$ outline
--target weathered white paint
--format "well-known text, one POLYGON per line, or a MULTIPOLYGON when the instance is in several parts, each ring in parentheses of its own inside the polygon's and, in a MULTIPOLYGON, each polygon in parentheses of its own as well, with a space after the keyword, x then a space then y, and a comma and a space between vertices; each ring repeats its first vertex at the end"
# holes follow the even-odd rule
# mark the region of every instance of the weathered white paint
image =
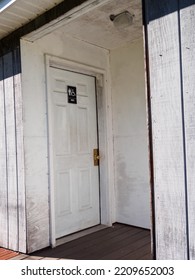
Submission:
POLYGON ((4 94, 3 67, 3 60, 4 59, 0 58, 0 178, 1 182, 0 191, 0 196, 1 200, 0 207, 0 236, 1 246, 6 247, 8 246, 8 227, 7 222, 8 218, 7 197, 7 170, 6 149, 6 134, 5 123, 6 125, 5 116, 5 103, 4 94))
MULTIPOLYGON (((27 214, 28 218, 27 223, 28 249, 30 252, 49 245, 49 207, 48 200, 49 196, 48 189, 48 174, 47 127, 46 104, 46 87, 44 54, 46 53, 79 63, 83 64, 83 68, 87 67, 95 69, 103 69, 98 72, 105 72, 105 79, 104 88, 107 87, 109 77, 106 75, 109 59, 107 51, 73 39, 65 36, 65 31, 58 31, 39 40, 32 44, 32 43, 21 41, 23 81, 23 95, 24 117, 24 125, 25 165, 26 184, 27 202, 27 214), (31 70, 29 74, 29 65, 31 70)), ((106 114, 110 114, 110 108, 105 105, 110 103, 108 93, 106 100, 102 106, 106 114)), ((103 223, 110 224, 110 217, 105 209, 105 214, 107 218, 103 217, 103 223)), ((103 158, 108 160, 107 153, 112 153, 107 147, 103 158)), ((106 189, 104 194, 104 199, 108 200, 108 189, 106 189)), ((109 176, 112 164, 110 162, 110 167, 106 166, 108 176, 109 176)), ((108 139, 105 134, 105 144, 108 145, 108 139)), ((105 128, 107 129, 109 121, 106 121, 105 128)))
POLYGON ((16 49, 0 58, 0 137, 0 225, 0 246, 2 246, 14 250, 22 252, 26 252, 26 226, 25 195, 24 180, 23 136, 22 129, 23 125, 22 120, 21 81, 20 63, 19 54, 19 49, 16 49))
POLYGON ((7 199, 8 207, 8 227, 9 229, 8 234, 9 246, 14 250, 18 250, 18 214, 17 210, 18 206, 17 195, 18 188, 17 187, 17 171, 16 160, 17 162, 16 155, 16 143, 15 108, 14 83, 13 71, 13 67, 12 52, 11 52, 4 56, 4 73, 5 77, 4 81, 5 103, 6 112, 5 110, 6 126, 6 139, 7 157, 6 155, 7 161, 7 195, 8 201, 7 199))
MULTIPOLYGON (((17 185, 18 189, 17 192, 18 218, 18 225, 19 223, 18 232, 18 251, 22 252, 26 252, 26 210, 25 206, 26 196, 24 176, 24 156, 23 133, 23 112, 22 103, 23 105, 22 99, 21 76, 20 70, 22 70, 19 63, 14 67, 16 73, 14 76, 14 86, 15 106, 15 110, 16 140, 17 162, 16 161, 17 169, 17 185)), ((14 60, 19 61, 19 52, 15 50, 14 53, 14 60)))
POLYGON ((102 6, 106 3, 112 1, 110 0, 100 0, 102 1, 96 0, 85 0, 81 5, 77 6, 61 16, 53 20, 36 30, 24 36, 25 39, 32 42, 37 40, 48 34, 49 34, 58 29, 69 23, 73 22, 82 15, 90 13, 95 9, 102 6))
MULTIPOLYGON (((108 226, 112 224, 115 220, 114 212, 114 196, 113 187, 114 183, 113 176, 113 152, 112 129, 112 121, 111 100, 110 79, 109 74, 103 69, 60 58, 53 56, 46 55, 47 85, 48 86, 50 77, 49 73, 49 69, 51 66, 56 68, 63 69, 75 72, 82 72, 83 74, 92 76, 96 77, 96 93, 97 97, 98 119, 98 133, 99 145, 101 161, 99 168, 100 174, 100 187, 101 223, 108 226)), ((53 149, 52 143, 49 142, 50 174, 50 194, 51 200, 50 204, 51 206, 50 210, 51 224, 51 242, 52 246, 56 246, 55 231, 55 211, 54 202, 52 198, 54 197, 54 188, 52 187, 54 180, 54 171, 52 155, 53 149)), ((48 122, 52 123, 52 119, 50 118, 50 114, 48 114, 48 122)), ((52 135, 49 129, 49 138, 51 139, 52 135)), ((50 91, 48 87, 47 92, 50 91)))
MULTIPOLYGON (((83 41, 89 42, 94 45, 102 47, 108 49, 114 49, 128 42, 136 40, 142 36, 142 15, 141 0, 124 0, 119 2, 118 0, 113 0, 111 1, 103 1, 109 3, 104 3, 101 0, 101 5, 91 10, 86 13, 82 14, 73 20, 72 17, 66 22, 64 22, 64 26, 66 29, 66 33, 73 37, 83 41), (110 19, 110 14, 118 14, 126 10, 134 15, 133 24, 124 28, 116 28, 113 23, 110 19)), ((37 38, 32 36, 31 41, 33 38, 37 38)), ((29 39, 29 36, 25 38, 29 39)))
POLYGON ((180 51, 178 11, 178 0, 156 2, 155 0, 151 0, 147 2, 149 26, 148 24, 148 39, 149 55, 150 75, 151 103, 153 143, 154 179, 155 207, 156 250, 157 259, 187 259, 187 242, 186 219, 185 182, 184 142, 183 133, 182 94, 180 51))
POLYGON ((112 88, 113 116, 114 138, 114 153, 115 175, 116 201, 116 221, 145 228, 150 228, 150 199, 148 155, 147 137, 145 83, 144 63, 143 44, 143 39, 132 44, 128 44, 111 52, 111 66, 112 88))
MULTIPOLYGON (((49 66, 70 70, 96 76, 97 80, 97 94, 100 150, 101 162, 100 168, 101 206, 101 223, 109 225, 116 220, 115 202, 113 163, 117 162, 115 182, 119 187, 120 177, 124 175, 119 156, 119 147, 121 143, 122 166, 124 164, 129 168, 124 172, 130 172, 133 178, 137 177, 135 187, 139 186, 138 197, 140 204, 140 212, 136 210, 129 214, 140 220, 134 224, 144 227, 149 227, 149 192, 147 154, 146 110, 145 105, 144 59, 143 54, 142 41, 140 41, 138 50, 132 45, 111 52, 111 72, 110 74, 110 52, 105 49, 89 44, 91 40, 89 35, 89 43, 74 39, 67 34, 66 26, 32 43, 25 40, 21 40, 22 63, 23 77, 24 119, 25 149, 25 159, 26 165, 25 169, 26 181, 28 223, 27 228, 28 248, 30 252, 49 245, 51 236, 52 243, 55 247, 54 224, 55 217, 53 209, 55 205, 52 201, 54 196, 54 190, 47 188, 53 179, 51 173, 52 163, 48 167, 48 143, 46 93, 46 85, 49 78, 48 72, 49 66), (117 94, 118 88, 122 86, 126 89, 131 86, 126 70, 136 72, 129 65, 129 60, 133 60, 134 55, 129 53, 133 50, 138 56, 137 66, 138 64, 137 75, 134 83, 132 96, 125 91, 120 99, 117 94), (127 140, 133 140, 135 148, 137 141, 139 135, 138 156, 140 161, 134 165, 134 170, 129 170, 130 166, 127 154, 133 154, 136 148, 130 149, 127 140), (115 146, 118 150, 113 158, 113 138, 112 121, 116 124, 114 137, 115 146), (113 78, 113 93, 114 119, 112 120, 111 87, 111 74, 113 78), (131 109, 137 106, 133 114, 128 114, 126 95, 131 109), (132 125, 129 129, 128 121, 123 122, 123 118, 131 116, 132 125), (121 108, 124 113, 118 122, 118 112, 121 108), (124 75, 117 75, 120 67, 124 75), (140 214, 141 210, 145 213, 147 218, 140 214), (121 60, 121 51, 126 50, 121 60), (131 131, 136 126, 136 135, 131 131), (46 82, 45 67, 47 71, 47 80, 46 82), (132 97, 134 106, 129 101, 132 97), (50 229, 50 214, 52 223, 50 229), (142 171, 138 172, 141 164, 142 171), (49 228, 52 232, 49 237, 49 228), (124 150, 125 146, 128 150, 124 150)), ((131 193, 132 189, 127 188, 126 192, 117 192, 119 201, 117 209, 122 208, 118 213, 118 221, 129 223, 128 202, 133 200, 131 193), (127 202, 126 195, 131 196, 127 202), (123 205, 127 205, 127 209, 125 210, 123 205)), ((49 146, 51 160, 51 147, 49 146)), ((136 76, 132 76, 133 81, 136 76)))
POLYGON ((51 134, 49 141, 53 147, 54 182, 55 204, 55 236, 58 238, 96 225, 100 223, 99 186, 99 166, 94 166, 93 157, 93 149, 98 149, 97 128, 96 100, 95 77, 90 76, 51 67, 49 68, 50 76, 48 98, 48 112, 51 116, 52 122, 49 123, 49 130, 51 134), (75 85, 77 93, 77 104, 68 103, 68 96, 67 87, 75 85))
POLYGON ((191 1, 186 0, 185 5, 190 4, 190 6, 183 8, 182 7, 180 12, 181 16, 181 47, 182 53, 183 87, 184 109, 185 137, 186 143, 186 156, 187 178, 187 190, 188 212, 189 236, 189 258, 195 260, 195 221, 194 217, 195 199, 195 134, 195 79, 194 81, 195 73, 195 12, 195 5, 191 5, 191 1))
POLYGON ((31 66, 31 70, 29 73, 29 65, 25 65, 26 54, 23 55, 22 64, 23 77, 22 78, 23 103, 24 123, 24 140, 25 162, 25 175, 26 197, 27 223, 27 232, 28 252, 30 252, 49 245, 49 233, 48 200, 48 170, 47 159, 48 155, 47 150, 47 139, 46 116, 46 112, 45 103, 46 99, 45 92, 44 65, 44 58, 40 56, 41 63, 37 57, 38 53, 34 53, 33 53, 32 49, 27 59, 31 66), (39 74, 41 72, 40 76, 35 74, 35 73, 39 74))

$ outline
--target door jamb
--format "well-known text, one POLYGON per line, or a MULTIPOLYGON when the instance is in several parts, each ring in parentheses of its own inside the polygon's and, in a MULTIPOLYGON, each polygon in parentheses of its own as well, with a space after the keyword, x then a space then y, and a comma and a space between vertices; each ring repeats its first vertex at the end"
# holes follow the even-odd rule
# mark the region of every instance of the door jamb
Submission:
POLYGON ((113 150, 112 131, 111 92, 111 85, 110 78, 107 72, 103 69, 61 58, 45 54, 46 80, 46 92, 47 114, 48 144, 48 183, 49 187, 50 231, 50 243, 52 247, 56 247, 55 226, 55 214, 54 191, 54 177, 53 154, 52 131, 51 106, 50 89, 50 72, 49 70, 51 66, 64 70, 72 71, 96 77, 97 110, 98 129, 99 141, 99 147, 101 160, 100 169, 100 220, 103 225, 111 226, 114 219, 113 215, 114 213, 114 192, 113 188, 114 184, 113 150))
POLYGON ((143 29, 144 50, 145 60, 144 58, 145 65, 145 77, 146 99, 146 106, 147 116, 148 138, 148 153, 149 161, 150 183, 150 197, 151 219, 151 248, 152 254, 154 261, 156 258, 156 229, 155 208, 155 198, 154 177, 154 170, 153 149, 153 132, 152 125, 151 102, 150 81, 150 68, 149 57, 148 36, 148 31, 147 12, 146 1, 142 0, 142 7, 143 29))

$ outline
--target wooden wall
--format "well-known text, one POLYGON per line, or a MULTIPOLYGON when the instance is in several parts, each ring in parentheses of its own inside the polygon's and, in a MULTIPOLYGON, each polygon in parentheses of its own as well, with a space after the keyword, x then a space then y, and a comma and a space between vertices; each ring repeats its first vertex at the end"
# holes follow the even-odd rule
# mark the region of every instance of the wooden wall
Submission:
POLYGON ((22 106, 21 83, 20 51, 18 47, 6 54, 0 56, 0 246, 8 248, 17 251, 26 252, 26 228, 25 205, 24 171, 24 161, 22 119, 22 106))
POLYGON ((150 85, 150 94, 152 141, 153 145, 154 177, 155 224, 156 254, 157 259, 195 259, 195 220, 194 216, 195 202, 195 88, 195 1, 189 0, 166 0, 162 1, 150 0, 144 1, 145 9, 147 31, 146 38, 148 50, 150 85))

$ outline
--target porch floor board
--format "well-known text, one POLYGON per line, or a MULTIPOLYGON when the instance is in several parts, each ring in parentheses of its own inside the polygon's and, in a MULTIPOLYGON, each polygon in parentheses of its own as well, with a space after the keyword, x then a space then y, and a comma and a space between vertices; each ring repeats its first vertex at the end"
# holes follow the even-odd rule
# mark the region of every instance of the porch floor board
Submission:
POLYGON ((8 260, 18 255, 18 253, 10 250, 5 249, 0 247, 0 260, 8 260))
POLYGON ((114 260, 121 259, 125 260, 132 259, 136 260, 143 259, 152 259, 151 250, 151 242, 150 231, 148 230, 117 223, 111 227, 103 229, 97 232, 92 233, 72 241, 66 243, 56 247, 57 248, 47 248, 33 253, 31 256, 35 256, 45 258, 71 259, 86 260, 96 260, 100 259, 105 260, 114 260))

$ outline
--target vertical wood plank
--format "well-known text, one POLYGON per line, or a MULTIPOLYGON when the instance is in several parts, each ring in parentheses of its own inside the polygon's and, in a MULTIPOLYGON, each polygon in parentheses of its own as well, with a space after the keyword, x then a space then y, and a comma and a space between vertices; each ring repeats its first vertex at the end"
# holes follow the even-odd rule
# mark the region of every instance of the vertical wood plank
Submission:
POLYGON ((187 259, 187 243, 186 220, 185 187, 184 156, 183 125, 181 99, 181 80, 179 43, 178 0, 167 0, 162 1, 150 0, 146 0, 148 27, 148 40, 149 54, 150 76, 151 98, 152 129, 153 133, 154 180, 155 202, 156 244, 156 251, 157 259, 187 259))
POLYGON ((186 146, 187 175, 188 188, 188 197, 189 237, 189 249, 190 259, 195 259, 195 221, 194 217, 195 201, 195 1, 187 0, 180 0, 180 6, 181 36, 182 59, 183 77, 183 86, 184 106, 185 124, 186 146))
POLYGON ((7 169, 6 152, 6 148, 5 127, 5 120, 4 99, 4 92, 3 71, 3 61, 1 57, 0 59, 0 246, 5 247, 9 246, 8 245, 8 229, 7 224, 8 226, 7 207, 7 169))
POLYGON ((4 86, 5 92, 6 124, 6 128, 7 150, 7 167, 8 181, 7 179, 8 185, 8 230, 9 248, 13 250, 18 250, 18 202, 17 198, 18 194, 17 184, 16 151, 16 137, 15 114, 15 107, 14 92, 13 69, 13 60, 12 51, 4 56, 4 86))
POLYGON ((21 252, 26 252, 26 217, 25 196, 25 192, 24 169, 24 153, 23 130, 23 124, 22 103, 22 99, 21 76, 21 69, 20 52, 19 48, 18 48, 14 50, 14 84, 15 102, 15 106, 16 128, 16 135, 17 143, 16 141, 17 159, 17 168, 18 190, 18 222, 19 230, 18 228, 19 234, 19 244, 18 244, 20 253, 21 252))

